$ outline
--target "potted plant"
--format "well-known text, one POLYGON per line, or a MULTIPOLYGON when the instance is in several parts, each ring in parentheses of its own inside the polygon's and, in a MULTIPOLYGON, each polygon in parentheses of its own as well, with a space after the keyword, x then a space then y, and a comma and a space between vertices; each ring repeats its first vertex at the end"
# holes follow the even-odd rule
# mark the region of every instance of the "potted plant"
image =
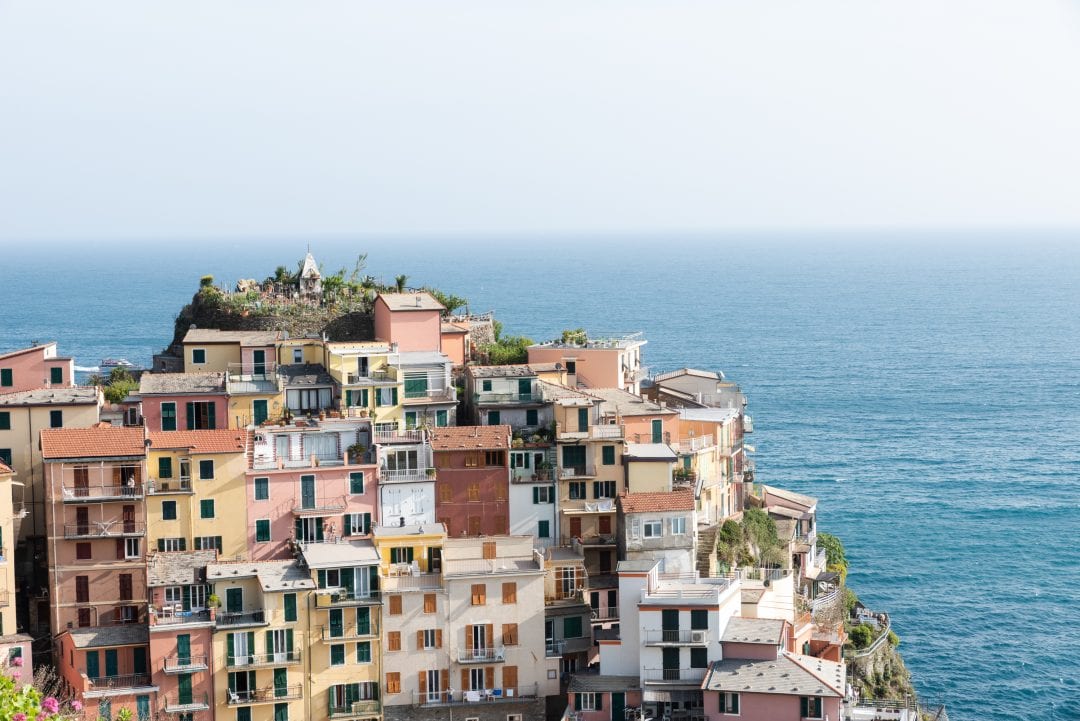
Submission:
POLYGON ((211 621, 216 620, 216 613, 221 604, 220 597, 216 594, 211 593, 207 599, 207 603, 211 621))
POLYGON ((349 460, 354 463, 361 462, 368 449, 366 445, 358 442, 348 446, 347 451, 349 456, 349 460))
POLYGON ((436 469, 434 468, 430 468, 426 469, 426 474, 428 478, 434 478, 436 474, 436 469))

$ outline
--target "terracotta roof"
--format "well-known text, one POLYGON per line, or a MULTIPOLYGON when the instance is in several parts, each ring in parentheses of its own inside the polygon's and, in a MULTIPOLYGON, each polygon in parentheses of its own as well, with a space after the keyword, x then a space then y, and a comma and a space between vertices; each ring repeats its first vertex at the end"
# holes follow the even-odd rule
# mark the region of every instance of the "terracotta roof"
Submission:
POLYGON ((149 436, 153 449, 188 449, 194 454, 244 452, 245 448, 245 431, 230 429, 205 430, 150 432, 149 436))
POLYGON ((89 428, 42 429, 40 442, 43 458, 48 459, 101 457, 145 456, 144 428, 133 428, 117 427, 106 424, 98 424, 89 428))
POLYGON ((694 509, 694 494, 689 488, 664 492, 646 492, 626 494, 619 497, 619 502, 624 513, 635 513, 673 511, 688 511, 694 509))
POLYGON ((416 293, 381 293, 376 297, 382 300, 391 311, 418 311, 445 310, 444 306, 436 300, 433 296, 426 292, 416 293))
POLYGON ((431 448, 436 451, 488 449, 505 449, 510 447, 511 428, 509 425, 497 425, 493 426, 470 426, 444 427, 433 429, 431 436, 431 448))

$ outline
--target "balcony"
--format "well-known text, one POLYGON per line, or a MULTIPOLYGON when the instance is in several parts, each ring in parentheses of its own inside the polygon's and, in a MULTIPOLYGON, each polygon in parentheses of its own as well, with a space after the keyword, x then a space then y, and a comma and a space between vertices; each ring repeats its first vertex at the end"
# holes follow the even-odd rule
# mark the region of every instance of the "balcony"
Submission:
POLYGON ((147 687, 151 686, 151 678, 149 674, 130 674, 111 676, 103 676, 89 679, 89 691, 98 691, 120 689, 129 689, 147 687))
POLYGON ((237 690, 227 689, 227 706, 233 706, 274 703, 302 699, 302 684, 292 684, 284 686, 267 686, 266 688, 250 690, 237 690))
POLYGON ((354 640, 365 640, 370 639, 379 635, 379 627, 377 622, 371 621, 366 628, 354 625, 350 625, 337 628, 329 626, 320 626, 322 640, 328 642, 354 640))
POLYGON ((671 433, 664 431, 659 438, 654 437, 652 433, 639 433, 629 434, 628 440, 629 442, 645 444, 658 443, 671 444, 671 433))
POLYGON ((645 668, 641 679, 648 684, 689 684, 700 685, 706 674, 708 668, 645 668))
POLYGON ((328 708, 328 713, 330 718, 342 718, 360 716, 375 716, 381 714, 381 703, 377 700, 365 700, 355 701, 347 705, 335 705, 331 697, 331 701, 328 708))
POLYGON ((457 399, 456 388, 450 387, 451 388, 430 389, 422 391, 405 391, 404 396, 404 405, 431 403, 456 403, 457 399))
POLYGON ((342 587, 337 589, 324 589, 316 591, 316 608, 364 605, 377 605, 381 603, 379 590, 366 591, 354 590, 350 592, 342 587))
POLYGON ((677 647, 686 646, 704 647, 709 644, 709 634, 707 630, 692 630, 677 629, 673 630, 645 630, 645 646, 677 647))
POLYGON ((314 501, 309 504, 302 503, 298 506, 293 506, 292 511, 293 515, 300 516, 322 516, 340 514, 345 510, 346 506, 342 497, 337 499, 323 499, 319 502, 314 501))
POLYGON ((346 375, 346 385, 371 385, 379 383, 397 383, 397 373, 396 369, 391 368, 384 370, 377 370, 367 371, 363 373, 350 373, 346 375))
POLYGON ((585 465, 559 468, 559 477, 561 480, 581 478, 590 478, 596 476, 596 472, 595 465, 590 464, 585 465))
POLYGON ((389 429, 376 427, 374 434, 374 440, 376 444, 386 444, 405 443, 418 444, 426 442, 426 431, 418 429, 389 429))
POLYGON ((205 609, 185 611, 176 609, 169 603, 168 607, 156 608, 151 615, 151 626, 169 626, 211 623, 210 610, 205 609))
POLYGON ((622 440, 625 436, 625 425, 621 424, 599 424, 590 426, 589 433, 589 438, 600 440, 622 440))
POLYGON ((698 452, 714 446, 714 437, 711 433, 707 435, 699 436, 679 440, 677 448, 680 454, 688 454, 698 452))
POLYGON ((594 623, 600 623, 612 621, 617 621, 619 618, 619 610, 618 606, 610 606, 598 609, 594 607, 591 611, 591 621, 594 623))
POLYGON ((380 468, 378 480, 381 483, 394 483, 409 482, 434 481, 436 476, 436 468, 422 467, 424 468, 400 469, 391 470, 384 468, 380 468))
POLYGON ((487 663, 500 662, 505 662, 505 647, 495 647, 493 648, 473 648, 459 649, 457 655, 459 664, 487 663))
POLYGON ((269 624, 266 620, 266 612, 262 609, 244 612, 217 612, 215 621, 217 628, 235 628, 253 626, 263 626, 269 624))
POLYGON ((206 655, 194 655, 180 656, 174 655, 165 658, 162 663, 163 667, 163 671, 167 674, 189 673, 208 670, 208 660, 206 655))
POLYGON ((805 534, 800 534, 795 537, 795 541, 800 544, 803 544, 809 546, 813 546, 817 538, 816 528, 805 534))
POLYGON ((272 363, 255 364, 250 363, 231 363, 227 365, 226 384, 227 391, 230 395, 237 394, 273 394, 279 391, 279 381, 276 364, 272 363))
POLYGON ((142 483, 133 485, 76 487, 63 486, 62 491, 62 502, 67 503, 77 503, 84 504, 88 503, 141 500, 144 495, 144 487, 142 483))
POLYGON ((473 403, 476 405, 492 405, 541 404, 544 402, 543 393, 538 390, 530 392, 509 392, 505 393, 491 392, 474 392, 473 397, 473 403))
POLYGON ((184 713, 188 714, 199 711, 205 711, 210 709, 210 702, 209 695, 204 693, 200 696, 193 695, 183 699, 178 695, 170 695, 166 696, 164 705, 166 713, 184 713))
POLYGON ((227 655, 225 664, 229 667, 240 667, 251 668, 290 665, 301 663, 302 657, 301 650, 298 648, 289 650, 261 654, 227 655))
POLYGON ((64 539, 101 538, 140 537, 145 536, 145 526, 143 522, 115 520, 95 521, 84 524, 64 524, 64 539))
POLYGON ((413 705, 426 707, 433 706, 449 706, 482 703, 508 703, 532 701, 537 698, 538 690, 538 684, 522 686, 488 689, 459 691, 455 690, 443 691, 413 692, 413 705))
POLYGON ((190 477, 180 476, 182 477, 171 479, 151 479, 147 487, 147 495, 153 495, 176 494, 189 494, 193 493, 192 479, 190 477))
POLYGON ((383 575, 380 579, 381 591, 386 592, 417 591, 438 591, 443 589, 443 582, 441 573, 420 573, 416 575, 383 575))

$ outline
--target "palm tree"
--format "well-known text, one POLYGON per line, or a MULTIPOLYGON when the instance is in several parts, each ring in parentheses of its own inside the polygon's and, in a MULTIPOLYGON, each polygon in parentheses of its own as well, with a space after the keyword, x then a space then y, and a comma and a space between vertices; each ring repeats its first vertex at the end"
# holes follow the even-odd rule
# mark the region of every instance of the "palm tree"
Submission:
POLYGON ((398 293, 402 293, 405 289, 405 285, 409 276, 403 274, 395 277, 396 289, 398 293))

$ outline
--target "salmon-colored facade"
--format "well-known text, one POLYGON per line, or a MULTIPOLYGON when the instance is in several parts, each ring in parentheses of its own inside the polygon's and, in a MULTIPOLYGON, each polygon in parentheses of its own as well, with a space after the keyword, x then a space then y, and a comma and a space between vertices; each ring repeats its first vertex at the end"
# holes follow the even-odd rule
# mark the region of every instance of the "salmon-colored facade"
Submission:
POLYGON ((376 339, 396 344, 399 351, 441 351, 442 331, 441 313, 445 309, 429 293, 379 294, 374 304, 374 328, 376 339))
POLYGON ((445 525, 449 537, 492 535, 506 535, 509 531, 509 481, 508 452, 510 448, 511 429, 509 425, 438 428, 432 432, 431 445, 437 473, 435 514, 437 521, 445 525))
POLYGON ((58 356, 55 341, 0 355, 0 393, 10 393, 46 387, 74 387, 74 359, 58 356))

